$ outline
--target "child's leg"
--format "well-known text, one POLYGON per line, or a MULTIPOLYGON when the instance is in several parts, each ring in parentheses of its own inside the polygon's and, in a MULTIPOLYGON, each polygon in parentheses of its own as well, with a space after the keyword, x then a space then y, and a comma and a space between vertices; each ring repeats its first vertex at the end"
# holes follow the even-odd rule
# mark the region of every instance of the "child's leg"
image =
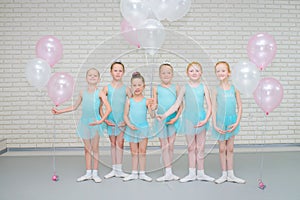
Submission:
POLYGON ((127 176, 129 174, 124 173, 122 169, 123 156, 124 140, 124 132, 121 132, 116 138, 116 163, 115 165, 116 177, 120 177, 123 178, 127 176))
POLYGON ((96 182, 98 183, 102 181, 102 180, 98 175, 99 158, 99 144, 100 136, 97 134, 91 141, 91 143, 93 155, 92 159, 93 163, 93 170, 92 179, 96 182))
POLYGON ((105 175, 104 178, 106 179, 111 178, 115 176, 115 172, 116 158, 116 136, 112 135, 110 136, 109 137, 111 146, 110 150, 111 150, 112 170, 112 171, 105 175))
POLYGON ((92 157, 93 155, 92 159, 93 163, 93 170, 98 170, 99 162, 99 143, 100 137, 98 134, 93 138, 92 138, 91 142, 91 146, 93 154, 92 157))
POLYGON ((218 141, 219 143, 219 154, 220 160, 222 171, 222 176, 215 181, 215 183, 219 184, 225 182, 227 179, 227 170, 226 153, 226 147, 227 141, 218 141))
POLYGON ((180 182, 186 182, 196 180, 196 146, 195 135, 187 135, 186 138, 188 146, 188 151, 189 169, 189 174, 185 177, 181 179, 180 178, 180 182))
POLYGON ((136 143, 130 142, 130 147, 132 159, 132 173, 124 178, 123 181, 128 181, 133 180, 138 178, 138 155, 139 143, 136 143))
POLYGON ((232 182, 238 183, 242 183, 242 184, 246 182, 246 181, 242 179, 235 176, 233 170, 233 161, 234 145, 234 136, 227 141, 227 149, 226 147, 227 153, 227 181, 232 182))
POLYGON ((164 164, 165 169, 166 168, 169 168, 170 166, 169 148, 169 146, 167 138, 159 138, 162 152, 162 156, 164 164))
POLYGON ((203 132, 197 135, 196 136, 196 143, 197 155, 197 159, 196 157, 198 167, 197 174, 197 178, 198 180, 209 181, 214 181, 215 179, 209 176, 204 173, 204 155, 205 149, 206 135, 206 131, 204 130, 203 132))
POLYGON ((150 182, 152 181, 152 178, 148 176, 145 174, 146 162, 146 152, 148 140, 147 138, 139 142, 139 167, 140 165, 139 179, 150 182))
POLYGON ((91 179, 92 177, 92 168, 91 163, 92 159, 91 150, 91 145, 92 147, 90 139, 83 139, 84 145, 85 162, 86 168, 86 174, 78 178, 77 181, 79 182, 91 179))
POLYGON ((174 153, 174 145, 176 137, 176 133, 175 132, 172 136, 168 137, 169 151, 170 163, 171 161, 170 165, 172 165, 174 153))

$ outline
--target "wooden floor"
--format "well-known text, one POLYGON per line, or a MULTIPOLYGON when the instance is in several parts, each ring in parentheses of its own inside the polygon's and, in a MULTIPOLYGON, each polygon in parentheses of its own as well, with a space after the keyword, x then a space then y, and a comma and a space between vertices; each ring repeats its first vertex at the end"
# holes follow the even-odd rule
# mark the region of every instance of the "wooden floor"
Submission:
MULTIPOLYGON (((80 153, 76 154, 65 152, 64 153, 56 152, 55 157, 50 152, 48 155, 44 153, 32 155, 28 152, 13 155, 10 153, 5 153, 0 156, 0 199, 3 200, 54 200, 110 199, 153 200, 159 199, 186 200, 190 199, 225 200, 280 200, 284 199, 289 200, 300 200, 299 182, 300 178, 300 151, 286 151, 284 152, 252 152, 248 153, 244 152, 235 153, 235 174, 240 177, 246 180, 247 184, 242 184, 226 183, 218 185, 214 183, 197 181, 186 183, 181 183, 177 181, 160 183, 154 181, 149 183, 139 180, 124 182, 120 179, 116 178, 108 179, 103 179, 102 183, 95 183, 92 181, 77 183, 75 179, 85 172, 84 165, 84 158, 80 153), (263 190, 258 188, 258 180, 261 176, 267 187, 263 190), (51 179, 55 169, 60 181, 54 182, 51 179)), ((162 175, 161 160, 159 153, 153 153, 147 156, 147 167, 148 175, 155 179, 162 175)), ((208 175, 218 178, 221 174, 218 155, 217 153, 209 153, 205 159, 205 170, 208 175)), ((187 156, 184 152, 183 154, 176 154, 173 166, 173 170, 175 174, 182 177, 188 173, 187 156)), ((100 160, 99 174, 101 178, 110 171, 110 157, 108 153, 102 153, 100 160)), ((130 172, 130 163, 131 159, 129 155, 125 152, 124 161, 124 169, 130 172)))

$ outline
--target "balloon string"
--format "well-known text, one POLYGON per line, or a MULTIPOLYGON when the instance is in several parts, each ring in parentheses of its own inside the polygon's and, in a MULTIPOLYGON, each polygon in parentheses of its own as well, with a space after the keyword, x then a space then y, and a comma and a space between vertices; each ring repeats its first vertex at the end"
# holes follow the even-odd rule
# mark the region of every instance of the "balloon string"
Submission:
POLYGON ((265 144, 265 136, 266 128, 267 118, 265 114, 264 116, 264 120, 265 122, 263 127, 264 127, 262 138, 261 153, 260 168, 260 177, 261 181, 263 177, 263 173, 264 159, 264 153, 263 148, 265 144))
POLYGON ((54 114, 52 118, 53 124, 53 139, 52 144, 53 150, 52 155, 53 169, 55 175, 56 173, 56 153, 55 142, 56 136, 55 123, 54 114))

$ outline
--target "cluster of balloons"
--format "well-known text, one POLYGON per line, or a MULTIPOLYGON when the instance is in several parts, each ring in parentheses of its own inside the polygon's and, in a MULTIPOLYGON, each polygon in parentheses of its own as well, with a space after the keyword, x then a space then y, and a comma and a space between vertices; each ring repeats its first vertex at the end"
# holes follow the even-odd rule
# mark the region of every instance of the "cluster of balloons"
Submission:
POLYGON ((162 45, 164 41, 165 37, 165 33, 164 28, 160 21, 162 20, 175 21, 181 18, 186 15, 190 8, 191 4, 191 0, 150 0, 152 1, 144 0, 121 0, 120 4, 120 8, 123 19, 121 23, 121 32, 123 36, 130 44, 135 46, 139 48, 144 48, 147 53, 151 55, 154 55, 162 45))
POLYGON ((232 79, 234 83, 241 93, 248 95, 253 95, 256 103, 267 115, 272 111, 279 106, 282 100, 283 96, 283 88, 279 81, 273 78, 260 78, 260 71, 264 70, 267 66, 271 63, 275 56, 277 48, 276 43, 273 37, 267 33, 258 33, 250 38, 248 43, 247 50, 249 60, 240 61, 240 62, 233 66, 232 75, 232 79))
POLYGON ((45 87, 47 88, 48 95, 56 106, 61 104, 71 98, 73 91, 74 81, 72 76, 66 73, 58 72, 54 73, 51 77, 51 70, 54 66, 62 57, 63 50, 61 42, 56 38, 52 36, 44 36, 37 42, 36 47, 36 58, 28 62, 25 68, 25 75, 29 83, 33 86, 40 90, 45 87))

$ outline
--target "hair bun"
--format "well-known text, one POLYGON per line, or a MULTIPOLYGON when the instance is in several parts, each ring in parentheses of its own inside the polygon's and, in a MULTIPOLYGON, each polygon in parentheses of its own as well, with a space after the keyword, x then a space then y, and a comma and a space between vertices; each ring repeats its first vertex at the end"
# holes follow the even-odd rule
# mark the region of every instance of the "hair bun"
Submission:
POLYGON ((132 75, 132 77, 137 77, 141 76, 140 72, 133 72, 132 75))

